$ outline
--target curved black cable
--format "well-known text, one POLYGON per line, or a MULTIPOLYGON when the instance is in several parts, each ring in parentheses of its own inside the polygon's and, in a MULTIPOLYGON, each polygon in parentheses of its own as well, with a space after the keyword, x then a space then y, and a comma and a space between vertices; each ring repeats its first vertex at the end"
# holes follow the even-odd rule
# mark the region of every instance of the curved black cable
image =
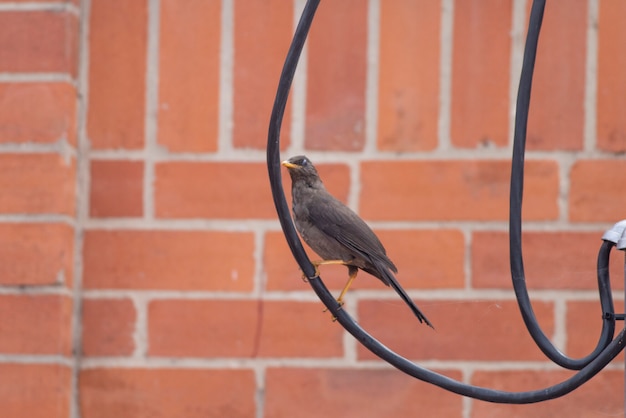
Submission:
MULTIPOLYGON (((616 338, 596 357, 569 379, 548 388, 518 393, 495 390, 468 385, 421 367, 400 356, 387 348, 364 330, 341 307, 326 287, 320 277, 315 277, 315 270, 305 252, 295 230, 282 187, 280 167, 280 128, 289 90, 301 51, 317 7, 320 0, 308 0, 297 28, 284 65, 270 122, 267 149, 267 160, 271 189, 282 228, 292 253, 306 276, 312 278, 308 281, 324 305, 336 316, 338 322, 352 335, 374 354, 395 367, 409 375, 461 395, 491 402, 520 404, 538 402, 562 396, 582 385, 601 370, 623 349, 626 342, 626 329, 621 331, 616 338)), ((534 0, 531 16, 531 22, 541 18, 545 0, 534 0)), ((538 27, 530 25, 529 35, 538 36, 538 27)), ((601 259, 608 260, 608 255, 601 259)))
MULTIPOLYGON (((518 92, 513 147, 510 190, 509 240, 510 246, 510 266, 513 286, 521 313, 525 324, 534 341, 545 355, 551 360, 562 367, 575 370, 579 370, 593 360, 612 339, 615 327, 612 297, 607 271, 602 280, 598 270, 598 284, 602 309, 604 313, 602 331, 597 345, 593 352, 581 359, 573 359, 565 355, 556 348, 541 329, 535 316, 527 290, 524 271, 522 252, 522 223, 521 219, 524 172, 524 161, 528 115, 533 73, 539 36, 543 14, 545 0, 533 2, 525 48, 522 70, 518 92)), ((608 264, 608 252, 606 255, 608 264)))

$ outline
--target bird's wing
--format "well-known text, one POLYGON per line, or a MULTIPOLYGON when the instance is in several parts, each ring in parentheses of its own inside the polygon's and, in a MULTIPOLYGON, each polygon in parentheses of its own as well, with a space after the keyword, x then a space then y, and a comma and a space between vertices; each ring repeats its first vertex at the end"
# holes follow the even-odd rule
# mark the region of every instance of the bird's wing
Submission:
POLYGON ((315 225, 328 236, 332 237, 364 259, 376 260, 385 265, 393 271, 398 271, 395 266, 387 256, 383 245, 371 229, 356 213, 332 196, 328 194, 324 196, 319 196, 321 204, 310 205, 308 208, 311 223, 315 225), (334 208, 329 211, 329 207, 334 208))

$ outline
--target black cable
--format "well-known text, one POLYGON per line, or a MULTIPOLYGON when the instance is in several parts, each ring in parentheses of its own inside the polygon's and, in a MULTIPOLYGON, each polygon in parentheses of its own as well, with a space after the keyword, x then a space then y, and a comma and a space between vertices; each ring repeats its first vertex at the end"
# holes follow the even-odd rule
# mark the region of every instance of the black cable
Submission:
MULTIPOLYGON (((612 315, 602 315, 603 324, 600 338, 595 350, 586 357, 579 359, 573 359, 565 355, 556 348, 541 329, 534 314, 526 286, 522 252, 522 223, 521 219, 524 175, 524 161, 528 116, 533 73, 539 36, 543 14, 545 0, 533 2, 524 54, 523 64, 518 92, 513 147, 510 190, 509 238, 510 248, 510 266, 513 286, 524 322, 533 339, 544 354, 551 360, 562 367, 577 370, 581 369, 593 359, 610 341, 613 336, 615 324, 612 315)), ((607 272, 601 284, 600 271, 598 276, 600 297, 603 311, 613 314, 612 296, 607 272)), ((608 251, 606 255, 608 264, 608 251)))
POLYGON ((282 187, 280 157, 280 131, 287 100, 292 82, 305 41, 320 0, 307 0, 295 32, 282 70, 269 124, 267 151, 266 151, 268 170, 274 202, 282 228, 293 256, 298 262, 305 276, 312 278, 315 274, 315 268, 311 263, 296 233, 282 187))
MULTIPOLYGON (((306 276, 310 278, 309 283, 325 306, 332 312, 343 327, 375 355, 409 375, 461 395, 491 402, 518 404, 538 402, 563 396, 583 384, 600 371, 623 350, 626 339, 626 330, 622 330, 598 355, 572 377, 556 385, 542 389, 518 393, 495 390, 468 385, 421 367, 400 356, 387 348, 364 330, 341 307, 326 287, 320 277, 314 277, 315 270, 305 252, 295 230, 282 187, 280 167, 280 127, 293 75, 319 0, 308 0, 297 28, 284 65, 270 122, 267 149, 267 160, 271 189, 282 228, 293 255, 306 276)), ((527 42, 526 49, 536 47, 545 0, 534 0, 532 8, 528 36, 531 42, 527 42)), ((599 267, 607 265, 611 245, 603 244, 598 260, 599 267)), ((599 273, 599 280, 605 285, 608 278, 608 270, 599 273)), ((518 194, 521 213, 521 187, 518 194)), ((528 109, 528 101, 523 107, 517 109, 528 109)), ((530 63, 525 58, 524 65, 530 63)), ((520 262, 521 272, 524 267, 520 262)), ((523 152, 521 160, 523 167, 523 152)), ((525 136, 525 126, 523 130, 525 136)))

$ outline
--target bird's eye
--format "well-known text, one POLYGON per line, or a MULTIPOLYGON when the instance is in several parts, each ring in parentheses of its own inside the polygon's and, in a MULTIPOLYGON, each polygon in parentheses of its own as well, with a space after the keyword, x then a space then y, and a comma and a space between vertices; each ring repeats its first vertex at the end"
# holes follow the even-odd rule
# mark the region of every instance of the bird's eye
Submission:
POLYGON ((306 159, 302 159, 301 163, 301 167, 302 165, 303 167, 307 165, 308 164, 308 160, 306 159))

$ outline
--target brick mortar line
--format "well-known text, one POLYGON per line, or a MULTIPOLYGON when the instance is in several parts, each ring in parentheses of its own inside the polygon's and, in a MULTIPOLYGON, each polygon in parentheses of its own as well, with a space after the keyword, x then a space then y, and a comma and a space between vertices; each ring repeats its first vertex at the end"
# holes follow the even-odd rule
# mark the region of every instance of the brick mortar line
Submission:
POLYGON ((440 50, 439 101, 438 111, 439 115, 437 132, 438 138, 436 151, 448 153, 451 148, 451 118, 452 74, 453 38, 454 16, 454 0, 442 0, 441 7, 440 50))
POLYGON ((75 147, 69 143, 66 137, 62 137, 54 142, 43 143, 29 142, 5 142, 0 144, 0 154, 35 154, 51 153, 60 154, 68 163, 71 158, 77 158, 77 151, 75 147))
POLYGON ((72 357, 63 356, 61 355, 39 354, 0 354, 0 364, 17 364, 28 365, 32 364, 49 365, 61 365, 69 367, 72 367, 73 363, 72 357))
POLYGON ((256 385, 255 396, 256 418, 263 418, 264 414, 265 406, 265 398, 266 376, 266 369, 264 365, 256 365, 253 368, 255 376, 255 381, 256 385))
POLYGON ((77 130, 76 135, 77 140, 76 163, 76 218, 74 250, 72 325, 72 344, 73 352, 71 382, 70 418, 81 418, 79 378, 82 365, 82 345, 83 341, 82 328, 82 312, 83 306, 82 295, 84 228, 86 220, 89 216, 89 199, 90 183, 89 160, 88 151, 90 146, 87 134, 87 121, 89 97, 89 42, 91 7, 91 0, 81 0, 78 39, 79 44, 78 49, 77 90, 78 91, 76 111, 77 130))
MULTIPOLYGON (((511 152, 509 148, 479 148, 473 149, 451 148, 444 150, 437 149, 433 151, 396 153, 385 151, 380 151, 375 153, 336 151, 331 152, 307 150, 306 154, 316 163, 345 163, 349 161, 354 163, 402 161, 423 162, 433 161, 440 162, 449 162, 470 160, 483 162, 496 161, 511 161, 511 152)), ((205 162, 228 163, 266 163, 266 150, 252 150, 236 149, 211 153, 200 153, 170 152, 161 147, 152 151, 152 156, 156 162, 205 162)), ((606 159, 623 160, 623 156, 619 153, 597 150, 588 151, 582 150, 574 151, 558 150, 554 151, 528 150, 525 155, 527 161, 542 160, 552 160, 559 161, 564 158, 574 158, 578 160, 593 160, 606 159)), ((115 159, 142 160, 148 156, 144 150, 90 150, 89 158, 102 160, 115 159)), ((293 147, 283 153, 288 155, 304 152, 293 147)))
POLYGON ((148 333, 148 314, 147 309, 150 298, 146 298, 144 294, 137 292, 130 297, 136 312, 135 326, 132 337, 135 348, 131 356, 133 358, 139 359, 147 357, 149 348, 148 344, 149 340, 148 333))
MULTIPOLYGON (((252 292, 237 292, 194 290, 185 291, 148 289, 144 290, 132 289, 85 289, 82 296, 86 299, 115 299, 138 298, 142 301, 169 300, 176 300, 180 299, 204 301, 221 300, 243 300, 254 301, 258 300, 258 295, 252 292)), ((445 290, 437 289, 428 290, 416 289, 410 289, 406 291, 412 298, 426 301, 432 305, 437 302, 456 303, 490 301, 515 301, 515 295, 512 288, 508 289, 470 289, 458 288, 445 290)), ((542 290, 530 289, 530 295, 531 301, 545 301, 550 302, 558 299, 562 299, 567 302, 590 301, 597 301, 597 290, 592 289, 586 290, 542 290)), ((317 302, 321 303, 313 291, 304 282, 302 290, 285 291, 273 290, 266 290, 263 295, 265 301, 283 302, 317 302)), ((377 300, 398 301, 398 296, 393 290, 381 289, 356 289, 349 292, 348 301, 358 301, 377 300)), ((6 287, 0 289, 2 294, 13 294, 8 292, 20 292, 20 287, 6 287)), ((331 292, 338 292, 343 284, 341 280, 340 283, 332 283, 331 292)), ((39 287, 34 287, 32 293, 37 294, 39 287)), ((296 273, 293 280, 300 280, 296 273)), ((348 312, 352 314, 352 310, 347 308, 348 312)))
POLYGON ((37 296, 56 295, 60 296, 73 297, 73 290, 65 286, 65 283, 61 284, 49 285, 0 285, 0 295, 23 296, 21 295, 37 296))
POLYGON ((233 131, 234 83, 233 79, 234 67, 234 0, 223 0, 222 3, 220 49, 219 58, 220 62, 219 85, 219 104, 218 127, 218 152, 229 152, 234 149, 233 144, 233 131))
POLYGON ((462 230, 463 237, 464 251, 463 268, 464 280, 464 284, 465 290, 471 290, 473 281, 472 266, 472 231, 462 230))
POLYGON ((514 126, 516 110, 517 95, 523 59, 523 55, 528 22, 528 17, 526 12, 527 0, 514 0, 513 4, 511 28, 511 43, 509 83, 509 136, 508 143, 512 146, 514 134, 514 126))
POLYGON ((31 2, 14 2, 0 3, 0 12, 32 12, 39 11, 62 12, 67 11, 79 17, 80 15, 80 8, 72 3, 62 2, 38 2, 35 1, 31 2))
MULTIPOLYGON (((291 143, 283 153, 287 156, 301 154, 303 153, 304 148, 306 121, 306 104, 308 56, 308 43, 305 43, 294 76, 293 82, 290 93, 291 103, 291 143)), ((293 22, 294 32, 306 3, 305 0, 293 0, 294 11, 293 22)), ((265 161, 265 153, 263 150, 263 161, 265 161)))
POLYGON ((158 133, 159 79, 160 15, 160 0, 148 0, 148 6, 147 49, 146 58, 145 97, 145 118, 144 122, 145 134, 144 150, 145 154, 143 160, 144 165, 143 188, 143 219, 150 220, 154 218, 155 207, 154 200, 154 190, 155 168, 154 157, 158 152, 157 137, 158 133))
MULTIPOLYGON (((316 358, 312 357, 293 357, 289 358, 275 357, 260 358, 228 357, 195 358, 183 357, 162 357, 152 356, 147 358, 137 359, 126 357, 90 357, 85 359, 82 369, 109 368, 177 369, 198 369, 202 370, 221 369, 231 369, 235 370, 246 369, 253 370, 259 368, 295 368, 314 369, 319 368, 365 370, 396 370, 392 366, 380 360, 360 360, 352 364, 346 364, 341 357, 316 358)), ((517 371, 521 372, 530 371, 545 371, 550 372, 564 370, 550 361, 530 360, 507 360, 495 362, 488 360, 427 360, 406 358, 410 361, 423 367, 440 371, 485 372, 517 371)), ((604 370, 620 371, 623 363, 619 362, 612 362, 604 370)))
POLYGON ((369 0, 367 13, 366 66, 365 94, 364 133, 364 141, 363 152, 369 154, 375 153, 377 144, 378 108, 379 61, 380 33, 380 0, 369 0))
POLYGON ((47 214, 2 214, 0 217, 0 224, 19 224, 38 223, 65 224, 72 227, 75 227, 77 223, 75 218, 69 215, 47 214))
MULTIPOLYGON (((86 230, 114 230, 145 231, 150 230, 173 231, 235 232, 248 232, 269 233, 282 231, 278 220, 262 219, 192 219, 186 220, 159 218, 148 221, 136 218, 93 218, 87 220, 84 226, 86 230)), ((367 223, 375 230, 387 230, 392 231, 415 230, 431 231, 436 230, 459 230, 465 233, 480 232, 508 232, 508 222, 504 220, 494 221, 482 221, 476 220, 456 221, 378 221, 366 219, 367 223)), ((524 232, 562 232, 565 227, 571 233, 589 232, 597 232, 599 240, 603 232, 611 227, 615 222, 570 223, 560 220, 550 221, 527 221, 523 223, 524 232)), ((0 215, 0 222, 27 222, 38 219, 57 221, 67 218, 61 215, 0 215)))
POLYGON ((567 301, 556 297, 553 302, 554 328, 552 335, 548 337, 554 346, 561 351, 565 351, 568 339, 567 324, 567 301))
POLYGON ((599 4, 598 0, 588 0, 588 12, 586 42, 585 73, 584 112, 583 143, 583 149, 588 151, 596 149, 597 141, 596 135, 597 119, 596 120, 597 91, 598 32, 599 4))
POLYGON ((59 72, 48 72, 34 73, 22 72, 18 73, 12 72, 0 72, 0 83, 65 83, 76 86, 77 82, 70 74, 59 72))

